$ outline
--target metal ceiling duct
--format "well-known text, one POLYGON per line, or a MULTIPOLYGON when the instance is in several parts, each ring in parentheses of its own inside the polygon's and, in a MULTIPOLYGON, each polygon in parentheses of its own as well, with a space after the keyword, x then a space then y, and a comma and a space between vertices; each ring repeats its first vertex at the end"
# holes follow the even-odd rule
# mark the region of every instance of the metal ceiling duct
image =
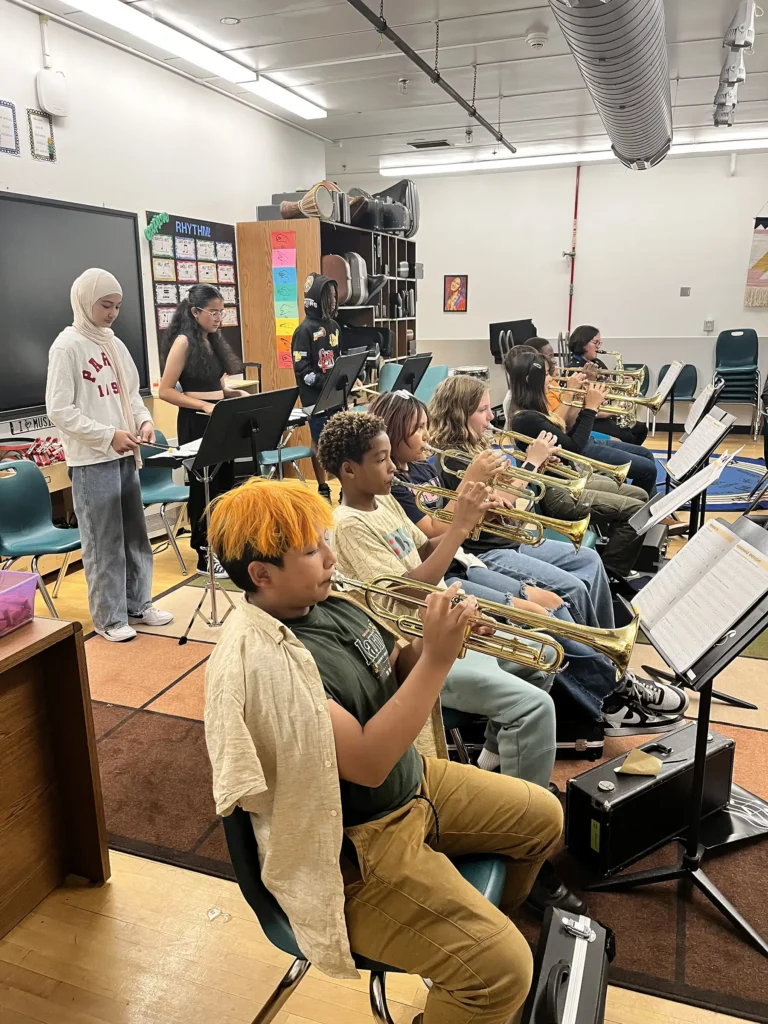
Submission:
POLYGON ((672 112, 663 0, 548 0, 560 28, 573 54, 612 144, 613 152, 625 166, 635 169, 647 169, 660 163, 668 152, 672 141, 672 112))

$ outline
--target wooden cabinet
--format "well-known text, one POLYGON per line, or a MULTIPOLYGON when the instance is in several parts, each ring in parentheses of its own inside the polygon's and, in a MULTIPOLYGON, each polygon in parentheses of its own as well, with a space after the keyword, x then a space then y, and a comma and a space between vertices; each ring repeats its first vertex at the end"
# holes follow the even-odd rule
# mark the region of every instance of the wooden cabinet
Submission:
POLYGON ((81 624, 39 618, 0 639, 0 938, 7 933, 71 873, 95 883, 104 883, 110 875, 105 823, 81 624))

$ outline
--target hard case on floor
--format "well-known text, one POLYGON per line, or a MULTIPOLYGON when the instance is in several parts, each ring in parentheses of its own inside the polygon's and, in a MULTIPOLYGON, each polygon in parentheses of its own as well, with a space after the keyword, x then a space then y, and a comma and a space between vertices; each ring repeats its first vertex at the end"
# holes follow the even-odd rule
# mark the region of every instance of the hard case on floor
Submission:
MULTIPOLYGON (((627 755, 623 754, 567 781, 565 841, 570 853, 603 876, 609 876, 642 857, 683 831, 689 821, 696 729, 696 723, 689 723, 670 733, 663 734, 643 744, 640 749, 662 760, 662 771, 656 776, 617 774, 627 755)), ((730 799, 735 742, 731 739, 710 730, 707 755, 703 814, 708 815, 724 807, 730 799)))
POLYGON ((533 981, 520 1024, 603 1024, 608 978, 608 966, 615 954, 615 944, 612 931, 589 917, 576 915, 552 906, 545 913, 534 963, 533 981))

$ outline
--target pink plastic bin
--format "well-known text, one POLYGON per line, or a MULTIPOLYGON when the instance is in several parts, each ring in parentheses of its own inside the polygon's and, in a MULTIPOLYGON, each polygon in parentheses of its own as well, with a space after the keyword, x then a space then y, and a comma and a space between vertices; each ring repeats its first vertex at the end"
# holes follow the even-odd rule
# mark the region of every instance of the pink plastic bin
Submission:
POLYGON ((34 615, 34 606, 37 583, 37 578, 35 574, 31 573, 0 570, 0 638, 33 619, 34 615))

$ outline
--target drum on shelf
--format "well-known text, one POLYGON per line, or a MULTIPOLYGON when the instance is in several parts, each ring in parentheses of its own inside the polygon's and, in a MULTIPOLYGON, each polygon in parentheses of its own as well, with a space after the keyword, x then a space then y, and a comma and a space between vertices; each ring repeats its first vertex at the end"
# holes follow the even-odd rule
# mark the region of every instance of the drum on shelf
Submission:
POLYGON ((280 204, 281 216, 285 219, 293 219, 303 217, 316 218, 329 221, 334 219, 334 202, 331 190, 325 182, 315 184, 298 202, 284 201, 280 204))
POLYGON ((464 375, 473 377, 485 382, 490 382, 490 368, 486 366, 460 366, 450 369, 450 375, 464 375))

